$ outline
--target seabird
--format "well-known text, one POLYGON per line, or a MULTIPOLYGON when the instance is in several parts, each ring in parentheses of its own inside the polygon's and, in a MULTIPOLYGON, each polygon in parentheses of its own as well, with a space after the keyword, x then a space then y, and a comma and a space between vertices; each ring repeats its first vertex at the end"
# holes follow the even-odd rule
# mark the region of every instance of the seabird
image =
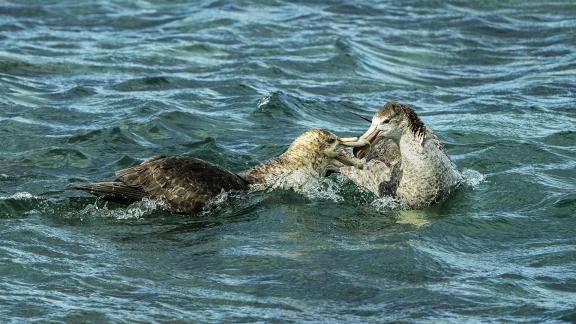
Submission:
POLYGON ((333 171, 341 173, 358 185, 367 189, 379 197, 392 196, 410 209, 423 209, 437 202, 462 183, 462 176, 448 156, 440 141, 431 129, 425 126, 412 108, 394 101, 386 104, 373 116, 370 128, 360 137, 360 141, 367 141, 372 145, 354 149, 354 155, 358 158, 366 160, 365 167, 360 171, 345 166, 333 171))
POLYGON ((267 183, 296 170, 301 170, 318 175, 330 164, 338 162, 360 168, 364 165, 361 162, 348 154, 340 145, 358 147, 368 143, 357 140, 341 139, 329 131, 318 129, 311 129, 298 136, 284 153, 248 170, 241 174, 236 174, 211 163, 193 157, 175 156, 157 156, 149 158, 139 165, 115 172, 117 179, 110 182, 102 182, 82 184, 73 184, 73 188, 86 191, 105 200, 123 203, 131 203, 148 197, 163 199, 167 204, 169 210, 176 213, 191 213, 199 211, 208 201, 224 191, 246 191, 254 185, 267 183))

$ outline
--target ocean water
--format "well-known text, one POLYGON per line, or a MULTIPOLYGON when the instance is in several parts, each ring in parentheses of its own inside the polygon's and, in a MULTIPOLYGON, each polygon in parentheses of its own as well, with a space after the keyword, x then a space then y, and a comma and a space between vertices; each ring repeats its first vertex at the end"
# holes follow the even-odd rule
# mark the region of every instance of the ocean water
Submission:
POLYGON ((7 0, 0 2, 0 318, 2 322, 440 322, 576 322, 576 4, 573 0, 533 1, 299 1, 267 0, 233 1, 7 0), (309 128, 325 128, 343 136, 359 135, 369 126, 350 112, 370 116, 387 101, 409 103, 441 139, 468 183, 442 203, 422 211, 399 210, 387 199, 376 200, 338 176, 303 190, 224 197, 198 215, 181 216, 165 213, 156 201, 145 201, 128 206, 114 205, 66 188, 70 183, 113 179, 113 172, 158 154, 195 156, 240 172, 282 152, 296 135, 309 128))

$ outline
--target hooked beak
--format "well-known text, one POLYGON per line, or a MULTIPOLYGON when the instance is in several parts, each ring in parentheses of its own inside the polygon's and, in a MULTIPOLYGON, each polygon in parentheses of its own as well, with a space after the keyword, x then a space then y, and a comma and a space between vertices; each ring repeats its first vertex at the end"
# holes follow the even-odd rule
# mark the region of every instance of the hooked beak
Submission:
MULTIPOLYGON (((334 150, 332 149, 328 149, 324 152, 327 156, 349 166, 353 166, 359 169, 363 169, 363 163, 358 159, 354 157, 349 155, 346 150, 342 149, 338 149, 334 150)), ((345 146, 356 147, 362 147, 370 144, 355 137, 353 138, 338 138, 338 143, 345 146)))
POLYGON ((359 169, 363 169, 364 165, 363 164, 359 159, 349 156, 349 154, 344 150, 339 150, 334 158, 338 161, 346 165, 353 166, 359 169))
POLYGON ((339 138, 338 140, 338 144, 350 147, 359 147, 370 146, 370 142, 367 141, 361 138, 355 137, 350 137, 346 138, 339 138))
POLYGON ((360 159, 364 157, 369 152, 371 143, 375 140, 380 131, 377 129, 377 125, 376 123, 372 123, 369 129, 361 136, 360 135, 359 141, 367 142, 368 144, 369 145, 359 148, 355 148, 353 151, 354 156, 360 159))

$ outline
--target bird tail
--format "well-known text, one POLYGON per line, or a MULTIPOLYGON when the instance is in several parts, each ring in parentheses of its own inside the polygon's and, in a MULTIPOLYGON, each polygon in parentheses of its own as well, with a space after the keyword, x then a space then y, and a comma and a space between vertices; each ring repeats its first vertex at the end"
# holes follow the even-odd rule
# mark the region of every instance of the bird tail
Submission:
POLYGON ((84 191, 108 201, 110 201, 127 204, 132 203, 148 196, 142 188, 136 187, 128 186, 120 182, 100 182, 96 183, 76 183, 71 185, 71 188, 84 191))

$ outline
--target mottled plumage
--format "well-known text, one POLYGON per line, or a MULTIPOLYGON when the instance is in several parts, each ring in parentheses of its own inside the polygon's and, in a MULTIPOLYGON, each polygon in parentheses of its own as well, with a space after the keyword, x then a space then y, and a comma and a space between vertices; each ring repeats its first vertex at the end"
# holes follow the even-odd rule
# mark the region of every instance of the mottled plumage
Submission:
MULTIPOLYGON (((394 141, 378 135, 371 144, 371 149, 363 151, 366 155, 363 169, 344 167, 340 167, 331 171, 341 173, 351 180, 359 186, 367 189, 379 197, 388 196, 394 196, 402 174, 400 153, 398 145, 394 141)), ((354 152, 357 153, 361 150, 355 149, 354 152)))
POLYGON ((358 185, 364 187, 380 197, 387 196, 392 196, 411 208, 418 209, 427 207, 441 199, 449 192, 461 183, 462 177, 447 155, 437 136, 430 129, 425 126, 415 112, 407 106, 397 103, 388 103, 374 115, 370 129, 360 137, 372 143, 372 147, 368 149, 356 149, 355 153, 358 158, 367 157, 364 170, 355 170, 344 166, 338 170, 358 185))
MULTIPOLYGON (((301 169, 318 174, 334 159, 326 157, 326 151, 333 151, 333 158, 338 159, 347 158, 347 153, 343 150, 337 148, 337 137, 333 134, 327 131, 318 129, 313 129, 306 132, 293 141, 289 148, 284 153, 248 170, 243 176, 251 183, 255 184, 260 183, 264 183, 271 178, 276 178, 293 170, 301 169)), ((355 161, 349 161, 348 164, 355 161)))
POLYGON ((211 199, 224 191, 231 191, 248 190, 251 185, 264 183, 272 178, 281 177, 289 172, 296 170, 302 170, 318 174, 331 162, 335 159, 348 164, 359 163, 353 158, 348 156, 345 151, 338 148, 339 140, 334 134, 324 130, 313 129, 303 133, 292 144, 285 153, 247 171, 241 176, 205 161, 191 157, 173 156, 158 156, 147 159, 142 164, 116 172, 117 180, 110 182, 104 182, 73 185, 75 189, 83 190, 107 200, 123 203, 130 203, 147 197, 164 199, 171 211, 179 213, 190 213, 198 211, 211 199))
POLYGON ((200 210, 208 200, 214 197, 223 191, 240 190, 247 190, 249 185, 245 180, 233 173, 208 162, 196 158, 179 156, 157 156, 148 159, 141 164, 130 168, 120 170, 116 172, 117 179, 113 182, 86 184, 77 184, 75 188, 87 191, 104 199, 124 203, 130 203, 146 197, 154 197, 164 199, 171 211, 179 213, 188 213, 200 210))

